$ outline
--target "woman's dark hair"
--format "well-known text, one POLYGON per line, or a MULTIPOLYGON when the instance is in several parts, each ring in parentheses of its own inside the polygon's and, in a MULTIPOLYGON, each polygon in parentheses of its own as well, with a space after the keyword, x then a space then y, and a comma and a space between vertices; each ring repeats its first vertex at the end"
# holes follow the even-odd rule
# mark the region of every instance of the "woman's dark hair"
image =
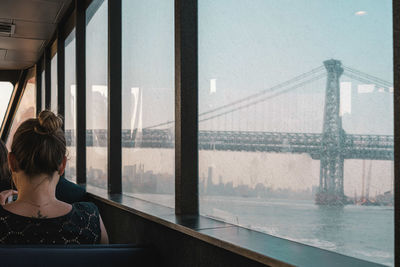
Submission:
POLYGON ((38 118, 30 119, 27 120, 20 125, 15 133, 11 147, 11 153, 14 154, 17 164, 17 168, 24 171, 27 175, 31 176, 43 173, 50 175, 57 171, 62 163, 63 159, 66 154, 66 142, 62 126, 63 122, 61 117, 48 110, 45 110, 39 113, 38 118))
POLYGON ((5 180, 10 178, 11 174, 9 170, 7 157, 8 155, 8 151, 6 146, 2 140, 0 140, 0 180, 5 180))

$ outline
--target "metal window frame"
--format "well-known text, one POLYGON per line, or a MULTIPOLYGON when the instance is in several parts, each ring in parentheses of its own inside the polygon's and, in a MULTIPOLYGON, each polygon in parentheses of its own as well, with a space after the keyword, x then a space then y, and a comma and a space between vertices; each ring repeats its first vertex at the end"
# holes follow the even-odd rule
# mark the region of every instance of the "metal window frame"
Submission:
MULTIPOLYGON (((58 114, 65 118, 65 51, 64 42, 65 40, 62 33, 59 28, 57 32, 57 110, 58 114)), ((63 131, 65 128, 65 122, 63 125, 63 131)))
POLYGON ((394 107, 394 195, 395 199, 394 212, 395 242, 395 266, 400 265, 400 194, 400 90, 400 22, 400 1, 393 0, 393 54, 394 88, 394 95, 393 99, 394 107))
POLYGON ((54 111, 52 112, 58 113, 58 58, 58 40, 59 29, 58 27, 53 37, 51 43, 48 47, 48 49, 50 52, 50 59, 49 57, 50 63, 50 92, 50 102, 49 107, 51 107, 47 109, 54 111), (53 107, 52 104, 52 95, 56 92, 55 88, 52 87, 52 78, 54 78, 54 76, 57 80, 56 84, 57 86, 57 97, 56 101, 57 105, 57 108, 53 107), (55 65, 56 69, 55 73, 52 72, 51 68, 54 67, 53 64, 52 59, 53 61, 54 57, 56 57, 57 61, 55 65))
POLYGON ((75 62, 76 66, 76 117, 77 142, 76 161, 76 168, 77 184, 85 186, 86 184, 86 50, 86 21, 85 19, 86 3, 80 0, 75 0, 75 5, 76 9, 75 16, 75 30, 76 58, 75 62))
POLYGON ((51 47, 47 47, 44 52, 44 60, 45 80, 45 109, 51 110, 51 47))
POLYGON ((40 74, 41 94, 40 105, 41 109, 37 111, 39 111, 39 112, 45 109, 46 103, 45 105, 46 99, 45 101, 46 89, 46 76, 45 71, 46 73, 45 66, 45 53, 43 53, 38 63, 40 64, 40 74), (44 71, 44 76, 42 79, 42 75, 44 71), (44 103, 43 101, 44 98, 44 103))
POLYGON ((198 9, 197 0, 175 0, 175 213, 181 215, 199 215, 198 168, 199 163, 198 150, 198 29, 197 14, 198 9))
POLYGON ((72 1, 69 8, 65 15, 60 22, 58 29, 59 32, 60 30, 60 34, 58 35, 58 39, 60 39, 60 38, 65 41, 69 35, 74 29, 76 24, 76 19, 75 21, 76 14, 75 1, 72 1))
POLYGON ((107 168, 108 194, 122 194, 122 149, 121 145, 122 129, 122 51, 122 5, 121 0, 108 0, 108 65, 108 80, 108 95, 107 99, 108 103, 108 111, 107 126, 108 124, 107 135, 108 142, 107 149, 107 168))
POLYGON ((42 81, 41 77, 42 69, 42 64, 40 59, 36 64, 36 115, 38 115, 42 109, 42 105, 41 107, 42 101, 42 81))

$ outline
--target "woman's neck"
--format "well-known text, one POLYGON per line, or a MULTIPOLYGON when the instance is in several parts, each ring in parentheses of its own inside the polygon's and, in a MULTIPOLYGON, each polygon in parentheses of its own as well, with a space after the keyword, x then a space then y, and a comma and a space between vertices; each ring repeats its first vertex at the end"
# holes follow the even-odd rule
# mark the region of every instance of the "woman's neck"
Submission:
POLYGON ((59 178, 55 172, 52 177, 48 177, 50 175, 42 174, 32 177, 28 176, 23 173, 18 173, 15 178, 18 194, 17 202, 25 202, 37 205, 43 205, 51 202, 56 200, 55 193, 56 186, 59 178))

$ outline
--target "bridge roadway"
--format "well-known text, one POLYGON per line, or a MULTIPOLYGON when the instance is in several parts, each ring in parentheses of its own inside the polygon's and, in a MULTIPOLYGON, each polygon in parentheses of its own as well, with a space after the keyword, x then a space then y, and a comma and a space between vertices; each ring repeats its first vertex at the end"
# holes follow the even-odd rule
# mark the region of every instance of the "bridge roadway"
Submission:
MULTIPOLYGON (((319 159, 326 149, 322 143, 322 134, 314 133, 250 132, 252 131, 199 131, 199 150, 206 150, 235 151, 254 151, 284 153, 305 153, 310 155, 314 159, 319 159)), ((336 147, 344 159, 362 159, 385 160, 393 160, 394 154, 394 138, 390 135, 367 135, 347 134, 343 133, 342 141, 342 145, 336 147)), ((143 129, 142 132, 126 130, 122 130, 122 147, 161 148, 174 148, 174 140, 173 129, 143 129)), ((87 130, 87 135, 86 140, 87 146, 96 146, 105 147, 107 144, 107 130, 87 130)), ((67 147, 72 144, 72 130, 66 130, 67 147)))

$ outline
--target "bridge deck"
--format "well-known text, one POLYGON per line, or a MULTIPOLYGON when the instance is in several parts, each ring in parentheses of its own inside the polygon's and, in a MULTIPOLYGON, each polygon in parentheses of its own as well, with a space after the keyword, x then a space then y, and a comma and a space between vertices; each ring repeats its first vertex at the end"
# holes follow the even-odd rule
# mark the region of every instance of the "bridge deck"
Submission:
MULTIPOLYGON (((285 153, 303 153, 310 154, 312 158, 319 159, 324 150, 322 142, 322 134, 314 133, 293 133, 234 131, 199 131, 199 150, 206 150, 237 151, 251 151, 285 153)), ((344 159, 364 159, 387 160, 393 160, 394 151, 393 153, 394 140, 393 136, 387 135, 361 135, 345 134, 341 153, 344 159)), ((159 148, 174 148, 174 139, 173 130, 155 129, 144 129, 141 132, 136 130, 132 131, 128 130, 122 130, 122 147, 159 148)), ((102 129, 100 130, 87 130, 86 140, 87 146, 96 146, 105 147, 107 144, 107 131, 102 129)), ((71 129, 66 131, 67 146, 71 146, 74 133, 71 129)))

